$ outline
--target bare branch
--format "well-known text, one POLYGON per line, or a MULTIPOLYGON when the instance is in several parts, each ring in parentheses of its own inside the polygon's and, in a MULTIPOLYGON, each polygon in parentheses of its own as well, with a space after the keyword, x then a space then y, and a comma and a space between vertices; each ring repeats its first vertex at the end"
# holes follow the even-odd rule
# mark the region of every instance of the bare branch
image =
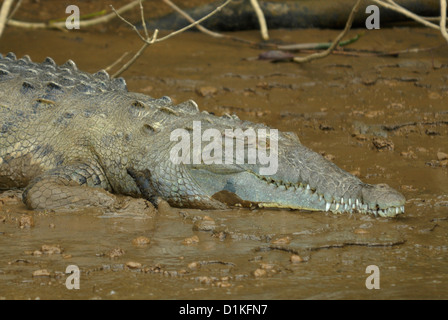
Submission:
POLYGON ((141 19, 145 34, 145 35, 148 40, 149 36, 147 28, 146 23, 144 16, 144 10, 142 2, 142 0, 140 0, 139 3, 140 7, 141 19))
POLYGON ((125 52, 123 55, 114 62, 107 67, 103 69, 108 72, 112 69, 124 59, 129 53, 130 52, 125 52))
MULTIPOLYGON (((195 21, 190 15, 181 9, 172 2, 169 0, 161 0, 164 2, 168 5, 174 10, 180 14, 188 21, 193 24, 195 21)), ((196 27, 198 30, 204 33, 213 37, 220 38, 224 37, 224 35, 212 31, 198 24, 196 27)))
POLYGON ((317 53, 304 57, 296 57, 292 60, 295 62, 300 63, 308 62, 317 59, 323 58, 329 55, 339 43, 346 34, 350 29, 354 19, 354 17, 359 7, 362 0, 358 0, 352 9, 352 10, 346 23, 346 25, 344 29, 333 42, 331 46, 326 50, 322 52, 317 53))
MULTIPOLYGON (((130 22, 120 15, 120 13, 116 10, 115 9, 111 4, 110 6, 112 10, 116 15, 116 16, 131 27, 137 33, 141 40, 145 42, 149 37, 145 38, 143 37, 135 25, 130 22)), ((146 27, 146 24, 145 25, 146 27)))
MULTIPOLYGON (((65 28, 65 22, 43 23, 38 23, 18 21, 16 20, 10 19, 7 23, 8 26, 20 27, 30 29, 45 29, 52 28, 61 29, 65 28)), ((96 18, 82 21, 80 21, 80 27, 88 27, 102 23, 106 23, 118 16, 113 12, 108 14, 101 17, 96 18)), ((139 5, 140 1, 145 1, 143 0, 136 0, 116 10, 120 14, 130 10, 136 6, 139 5)))
POLYGON ((2 35, 4 28, 6 24, 11 7, 14 0, 4 0, 3 4, 0 10, 0 36, 2 35))
POLYGON ((265 18, 263 13, 257 0, 250 0, 252 6, 255 12, 259 22, 260 30, 262 38, 262 39, 266 41, 270 39, 269 38, 267 26, 265 18))
POLYGON ((430 22, 421 17, 402 7, 397 4, 393 1, 391 0, 387 0, 387 3, 382 0, 372 0, 372 2, 389 9, 400 13, 424 25, 431 28, 439 30, 438 29, 440 27, 435 24, 430 22))
POLYGON ((233 0, 227 0, 226 2, 219 6, 217 8, 207 15, 191 24, 183 28, 171 33, 168 35, 162 38, 156 40, 158 41, 155 42, 160 42, 172 37, 185 31, 199 24, 205 20, 209 18, 220 11, 233 0))
POLYGON ((23 1, 24 0, 18 0, 18 1, 14 8, 11 12, 9 16, 7 21, 13 17, 21 5, 23 1))
POLYGON ((441 32, 443 37, 448 41, 448 35, 446 27, 446 17, 447 5, 446 0, 440 0, 441 14, 440 22, 440 26, 441 32))

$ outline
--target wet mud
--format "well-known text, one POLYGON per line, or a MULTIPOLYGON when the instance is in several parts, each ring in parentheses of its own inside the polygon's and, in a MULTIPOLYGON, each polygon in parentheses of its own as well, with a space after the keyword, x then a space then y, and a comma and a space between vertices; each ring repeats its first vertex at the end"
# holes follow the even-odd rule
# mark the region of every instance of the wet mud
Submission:
MULTIPOLYGON (((332 54, 329 58, 302 65, 287 62, 275 63, 257 57, 268 50, 225 39, 214 39, 200 33, 189 32, 153 46, 125 74, 129 89, 156 97, 167 95, 177 102, 193 98, 202 109, 218 114, 235 113, 244 119, 265 123, 280 130, 296 132, 304 144, 369 183, 386 183, 403 193, 407 199, 405 214, 393 219, 379 218, 355 213, 338 215, 321 212, 233 209, 222 211, 207 211, 173 208, 163 205, 155 215, 133 212, 123 216, 103 212, 94 208, 73 212, 31 212, 20 202, 20 190, 0 193, 0 299, 403 299, 447 299, 448 292, 448 47, 437 32, 420 27, 402 27, 370 31, 353 29, 348 36, 366 32, 351 48, 361 50, 404 51, 394 56, 332 54), (80 272, 80 290, 68 290, 65 285, 68 276, 65 272, 68 265, 78 265, 80 272), (366 267, 377 265, 380 272, 380 289, 366 289, 366 267)), ((50 55, 59 65, 72 58, 82 70, 93 72, 106 67, 127 51, 135 52, 141 44, 132 30, 119 27, 69 32, 43 30, 30 31, 8 28, 0 40, 0 52, 14 51, 18 57, 27 54, 36 62, 50 55)), ((338 34, 333 30, 271 30, 271 38, 287 43, 326 42, 338 34)), ((260 40, 258 31, 245 31, 231 34, 256 42, 260 40)))

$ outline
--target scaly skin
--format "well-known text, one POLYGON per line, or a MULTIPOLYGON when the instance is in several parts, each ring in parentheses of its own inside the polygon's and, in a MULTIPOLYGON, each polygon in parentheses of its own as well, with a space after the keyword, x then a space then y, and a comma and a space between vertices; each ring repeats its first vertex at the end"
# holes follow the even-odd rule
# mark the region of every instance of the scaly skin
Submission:
POLYGON ((149 200, 155 204, 160 197, 173 206, 194 208, 221 209, 237 203, 247 206, 271 207, 339 212, 356 211, 391 217, 404 212, 405 199, 401 194, 386 185, 372 185, 364 183, 301 144, 294 133, 278 132, 278 170, 273 175, 261 175, 261 163, 225 164, 175 164, 170 158, 170 152, 178 142, 170 139, 173 130, 182 129, 191 132, 194 121, 200 121, 202 134, 206 129, 214 129, 226 136, 226 129, 265 129, 269 132, 270 128, 261 124, 243 121, 234 116, 217 117, 206 112, 200 112, 195 102, 189 101, 174 106, 169 98, 154 99, 143 94, 128 92, 123 78, 111 80, 103 70, 93 75, 78 70, 72 60, 59 67, 49 57, 42 64, 33 63, 27 56, 17 60, 13 53, 0 58, 0 189, 24 188, 23 201, 31 209, 60 209, 69 207, 90 206, 116 208, 119 201, 116 193, 149 200))

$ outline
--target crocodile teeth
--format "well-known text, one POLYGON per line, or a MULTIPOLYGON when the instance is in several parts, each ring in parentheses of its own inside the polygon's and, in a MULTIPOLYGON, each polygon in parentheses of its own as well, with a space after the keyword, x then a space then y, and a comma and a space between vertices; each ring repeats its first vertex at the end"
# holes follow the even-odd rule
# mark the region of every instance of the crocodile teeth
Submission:
POLYGON ((327 211, 327 213, 330 209, 331 204, 328 202, 327 201, 325 211, 327 211))
POLYGON ((335 210, 338 210, 340 206, 340 204, 338 203, 336 203, 335 210))

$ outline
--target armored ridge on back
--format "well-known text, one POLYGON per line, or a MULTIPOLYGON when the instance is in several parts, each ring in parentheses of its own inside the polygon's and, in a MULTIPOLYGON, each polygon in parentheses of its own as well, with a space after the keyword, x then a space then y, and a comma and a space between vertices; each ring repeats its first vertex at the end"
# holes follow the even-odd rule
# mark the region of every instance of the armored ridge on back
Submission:
MULTIPOLYGON (((50 57, 41 63, 34 63, 27 55, 20 59, 11 53, 0 57, 0 189, 25 188, 22 199, 29 209, 61 209, 71 207, 95 206, 110 208, 117 207, 116 193, 146 199, 154 203, 157 198, 165 199, 171 206, 210 209, 224 209, 232 202, 253 206, 328 211, 337 213, 354 211, 392 217, 404 212, 405 197, 385 184, 373 185, 365 183, 301 144, 295 133, 278 132, 276 153, 278 168, 273 174, 263 174, 263 164, 233 161, 189 163, 174 163, 170 154, 178 142, 170 138, 177 128, 191 133, 195 123, 200 123, 200 134, 209 129, 217 130, 225 136, 229 130, 265 129, 268 133, 271 128, 264 125, 241 120, 235 115, 218 117, 199 110, 195 101, 189 101, 176 105, 168 98, 155 99, 143 94, 129 92, 123 79, 110 79, 105 71, 92 74, 80 71, 71 60, 58 67, 50 57)), ((196 150, 192 140, 189 146, 188 150, 196 150)), ((248 148, 250 143, 245 141, 244 148, 248 148)), ((205 152, 202 144, 199 152, 205 152)))

